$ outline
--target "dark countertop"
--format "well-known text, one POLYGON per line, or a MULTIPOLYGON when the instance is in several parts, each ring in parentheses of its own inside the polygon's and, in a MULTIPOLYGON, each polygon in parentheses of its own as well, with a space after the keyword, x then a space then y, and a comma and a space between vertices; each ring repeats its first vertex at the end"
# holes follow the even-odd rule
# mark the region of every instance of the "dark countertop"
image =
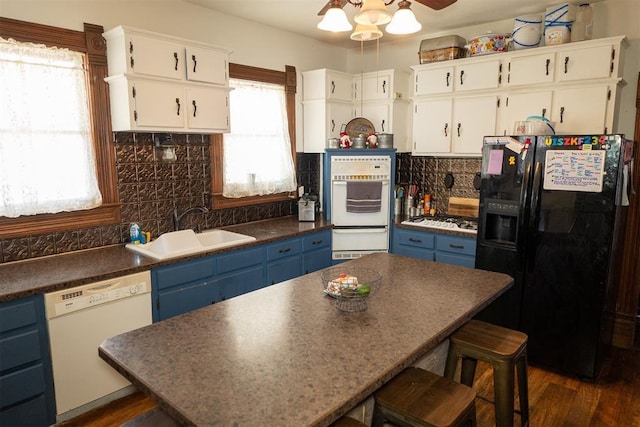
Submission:
POLYGON ((247 244, 161 261, 143 256, 125 248, 124 244, 85 250, 8 263, 0 264, 0 303, 31 295, 40 294, 107 279, 150 269, 154 267, 230 251, 245 247, 296 236, 326 228, 331 228, 331 224, 323 219, 312 222, 299 222, 296 215, 235 225, 220 228, 255 237, 256 241, 247 244))
POLYGON ((348 262, 348 264, 374 268, 383 275, 383 285, 369 300, 367 311, 347 313, 336 309, 332 298, 323 294, 319 271, 293 279, 105 340, 99 348, 100 356, 158 403, 171 415, 187 425, 262 426, 326 426, 360 403, 386 382, 432 350, 455 330, 510 287, 514 281, 507 275, 383 253, 375 253, 348 262))

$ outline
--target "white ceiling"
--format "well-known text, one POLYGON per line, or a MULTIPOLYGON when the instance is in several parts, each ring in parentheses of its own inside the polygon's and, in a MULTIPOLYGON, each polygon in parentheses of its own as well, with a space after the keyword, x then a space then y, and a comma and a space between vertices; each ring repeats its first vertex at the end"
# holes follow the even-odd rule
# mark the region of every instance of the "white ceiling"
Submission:
MULTIPOLYGON (((322 41, 346 47, 357 47, 359 43, 349 39, 349 33, 330 33, 317 29, 316 25, 322 18, 316 14, 326 4, 327 0, 185 0, 229 15, 233 15, 322 41)), ((549 6, 560 4, 562 0, 459 0, 452 5, 438 12, 414 1, 410 5, 417 19, 423 26, 422 33, 428 34, 451 30, 457 28, 514 18, 523 14, 543 12, 549 6)), ((344 9, 351 19, 359 9, 347 3, 344 9)), ((385 33, 380 42, 390 41, 403 36, 395 36, 385 33)), ((396 12, 398 0, 387 8, 392 12, 396 12)))

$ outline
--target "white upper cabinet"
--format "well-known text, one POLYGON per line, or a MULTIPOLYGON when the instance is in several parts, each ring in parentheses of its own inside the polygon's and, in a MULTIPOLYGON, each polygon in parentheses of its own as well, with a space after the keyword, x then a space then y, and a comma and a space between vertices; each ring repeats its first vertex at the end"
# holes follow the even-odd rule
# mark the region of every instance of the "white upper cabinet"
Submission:
POLYGON ((186 56, 185 54, 186 76, 187 80, 195 82, 200 82, 221 85, 228 85, 228 52, 212 49, 192 46, 185 48, 186 56))
POLYGON ((164 131, 208 133, 221 133, 229 130, 228 80, 228 50, 200 43, 127 27, 120 26, 103 33, 107 43, 109 77, 105 79, 109 84, 112 125, 114 131, 164 131))
POLYGON ((501 78, 501 62, 498 58, 491 60, 484 60, 476 62, 470 62, 459 65, 455 67, 456 76, 454 77, 455 91, 466 91, 486 89, 495 89, 499 87, 501 78))
POLYGON ((407 96, 408 74, 395 70, 383 70, 381 71, 371 72, 354 75, 353 79, 354 85, 354 102, 367 101, 381 101, 398 99, 402 99, 407 96))
POLYGON ((303 83, 303 100, 322 99, 337 101, 345 101, 352 102, 353 98, 353 76, 350 74, 327 69, 319 69, 317 70, 307 71, 302 73, 303 83))
POLYGON ((559 82, 612 77, 614 71, 615 47, 608 43, 607 45, 588 47, 571 48, 570 45, 565 49, 558 51, 556 65, 556 74, 559 82))
POLYGON ((415 87, 414 91, 416 95, 439 94, 453 92, 454 66, 445 66, 443 67, 424 68, 415 71, 414 78, 415 87))
POLYGON ((554 122, 557 134, 616 132, 617 89, 622 82, 621 75, 622 51, 627 43, 624 35, 608 38, 521 50, 491 55, 413 66, 413 96, 412 153, 418 155, 480 155, 479 147, 483 136, 513 134, 516 121, 524 121, 530 116, 543 116, 554 122))
POLYGON ((511 87, 549 83, 554 82, 555 62, 555 53, 550 52, 534 55, 525 53, 511 56, 508 61, 506 67, 506 85, 511 87))

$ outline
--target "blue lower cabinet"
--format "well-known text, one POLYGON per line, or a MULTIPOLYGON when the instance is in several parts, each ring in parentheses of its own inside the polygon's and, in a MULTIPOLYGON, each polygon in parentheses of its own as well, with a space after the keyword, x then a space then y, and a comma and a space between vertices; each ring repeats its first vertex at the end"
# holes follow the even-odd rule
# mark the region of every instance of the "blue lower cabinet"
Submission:
POLYGON ((392 241, 392 253, 418 258, 473 268, 475 264, 475 259, 476 237, 470 237, 449 235, 406 228, 395 227, 393 232, 392 241))
POLYGON ((265 264, 266 258, 264 246, 258 246, 238 250, 217 256, 218 270, 217 284, 221 289, 220 299, 225 300, 266 286, 266 273, 265 264))
POLYGON ((392 242, 392 252, 401 255, 433 261, 435 258, 435 235, 432 233, 417 231, 411 229, 395 228, 393 233, 392 242))
POLYGON ((159 321, 200 308, 215 302, 219 291, 216 286, 216 276, 217 268, 215 256, 188 261, 152 269, 151 273, 152 281, 152 317, 154 322, 159 321))
POLYGON ((306 274, 328 267, 332 265, 331 230, 327 229, 307 235, 302 238, 302 249, 303 253, 302 262, 302 273, 306 274))
POLYGON ((52 425, 56 422, 51 362, 43 299, 41 295, 0 304, 0 426, 52 425))
POLYGON ((266 249, 267 259, 267 284, 272 285, 302 275, 302 260, 301 256, 302 246, 302 242, 300 238, 293 238, 280 241, 269 244, 266 249))
POLYGON ((475 267, 475 261, 476 239, 467 237, 444 235, 438 235, 436 238, 436 261, 473 268, 475 267))

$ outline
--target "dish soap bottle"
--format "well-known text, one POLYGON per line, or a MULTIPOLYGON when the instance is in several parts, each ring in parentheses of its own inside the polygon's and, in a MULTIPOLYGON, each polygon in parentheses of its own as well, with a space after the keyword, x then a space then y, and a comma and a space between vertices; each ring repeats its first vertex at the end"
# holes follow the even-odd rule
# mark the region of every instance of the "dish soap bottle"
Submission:
POLYGON ((135 244, 140 244, 141 236, 141 231, 140 226, 136 223, 131 223, 129 231, 130 237, 130 241, 135 244))

